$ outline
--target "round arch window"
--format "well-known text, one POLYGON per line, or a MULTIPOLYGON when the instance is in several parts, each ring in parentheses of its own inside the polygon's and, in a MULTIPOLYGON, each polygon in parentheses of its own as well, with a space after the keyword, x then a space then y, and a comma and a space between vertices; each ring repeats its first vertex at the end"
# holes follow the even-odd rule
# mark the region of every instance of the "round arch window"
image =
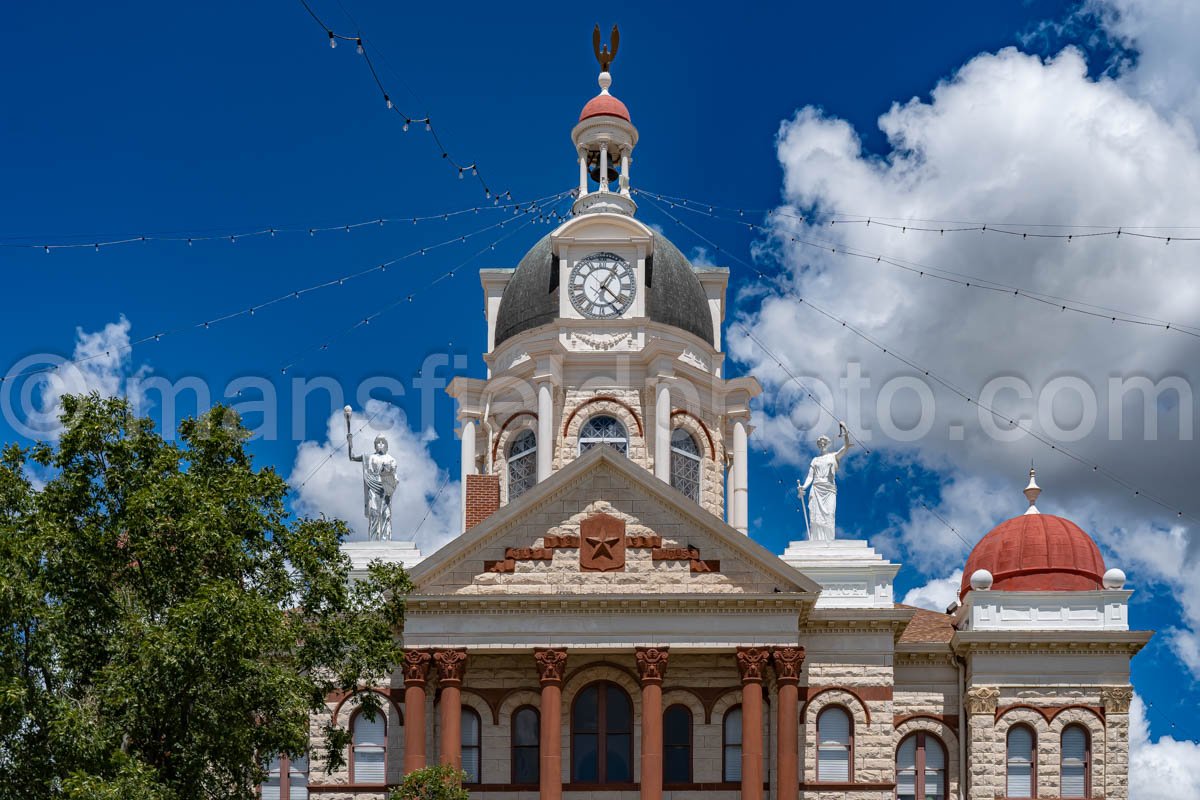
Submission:
POLYGON ((671 485, 693 500, 698 502, 700 498, 701 470, 701 458, 699 446, 692 435, 682 428, 675 428, 671 433, 670 472, 671 485))
POLYGON ((608 445, 624 455, 628 455, 628 435, 624 425, 614 417, 606 415, 599 415, 588 420, 581 429, 579 435, 579 450, 581 454, 599 445, 608 445))

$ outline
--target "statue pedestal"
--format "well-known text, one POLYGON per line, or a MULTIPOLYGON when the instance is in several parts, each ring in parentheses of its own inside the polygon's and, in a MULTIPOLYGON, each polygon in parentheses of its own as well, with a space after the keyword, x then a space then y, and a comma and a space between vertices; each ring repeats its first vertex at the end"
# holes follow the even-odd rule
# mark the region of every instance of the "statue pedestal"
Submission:
POLYGON ((816 608, 894 608, 893 579, 901 566, 887 560, 871 548, 865 540, 848 540, 836 539, 831 541, 794 541, 789 544, 782 557, 784 561, 821 585, 822 593, 816 604, 816 608))
POLYGON ((369 563, 375 560, 380 560, 389 563, 400 563, 408 570, 423 560, 423 556, 412 541, 387 541, 359 540, 343 542, 340 550, 350 557, 352 564, 350 578, 353 580, 365 577, 369 563))

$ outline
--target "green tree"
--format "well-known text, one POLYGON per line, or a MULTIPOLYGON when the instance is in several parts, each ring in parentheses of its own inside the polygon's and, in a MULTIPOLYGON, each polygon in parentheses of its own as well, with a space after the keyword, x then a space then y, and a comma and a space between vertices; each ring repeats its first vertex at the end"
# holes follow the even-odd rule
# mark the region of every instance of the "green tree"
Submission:
MULTIPOLYGON (((57 447, 5 448, 0 458, 0 798, 120 798, 124 800, 187 800, 191 798, 252 798, 270 754, 299 755, 308 748, 309 716, 332 690, 348 691, 389 675, 399 659, 405 597, 412 585, 401 567, 374 563, 367 578, 349 583, 349 561, 338 547, 348 528, 338 520, 293 518, 285 507, 288 485, 273 469, 255 469, 243 446, 248 434, 232 411, 221 407, 181 425, 179 443, 164 441, 148 419, 134 417, 124 401, 93 396, 64 398, 64 431, 57 447)), ((331 770, 342 763, 346 732, 327 728, 323 755, 331 770)))
POLYGON ((400 786, 392 790, 388 800, 468 800, 469 794, 461 785, 466 777, 465 773, 450 766, 440 764, 413 771, 405 776, 400 786))

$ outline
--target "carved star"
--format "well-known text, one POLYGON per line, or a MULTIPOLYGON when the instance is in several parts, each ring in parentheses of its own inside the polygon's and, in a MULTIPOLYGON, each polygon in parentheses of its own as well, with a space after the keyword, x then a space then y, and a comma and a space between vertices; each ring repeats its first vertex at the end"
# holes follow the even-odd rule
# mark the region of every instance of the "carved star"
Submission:
POLYGON ((598 559, 602 557, 611 560, 614 558, 611 548, 620 542, 620 536, 590 536, 585 539, 593 548, 592 557, 598 559))

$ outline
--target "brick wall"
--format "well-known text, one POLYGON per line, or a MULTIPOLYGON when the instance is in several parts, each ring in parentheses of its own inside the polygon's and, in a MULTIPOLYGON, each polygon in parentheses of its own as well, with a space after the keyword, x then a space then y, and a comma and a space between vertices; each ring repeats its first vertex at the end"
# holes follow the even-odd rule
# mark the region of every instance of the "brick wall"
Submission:
POLYGON ((465 528, 470 529, 487 518, 499 508, 500 502, 500 490, 499 475, 468 475, 466 482, 466 501, 465 528))

